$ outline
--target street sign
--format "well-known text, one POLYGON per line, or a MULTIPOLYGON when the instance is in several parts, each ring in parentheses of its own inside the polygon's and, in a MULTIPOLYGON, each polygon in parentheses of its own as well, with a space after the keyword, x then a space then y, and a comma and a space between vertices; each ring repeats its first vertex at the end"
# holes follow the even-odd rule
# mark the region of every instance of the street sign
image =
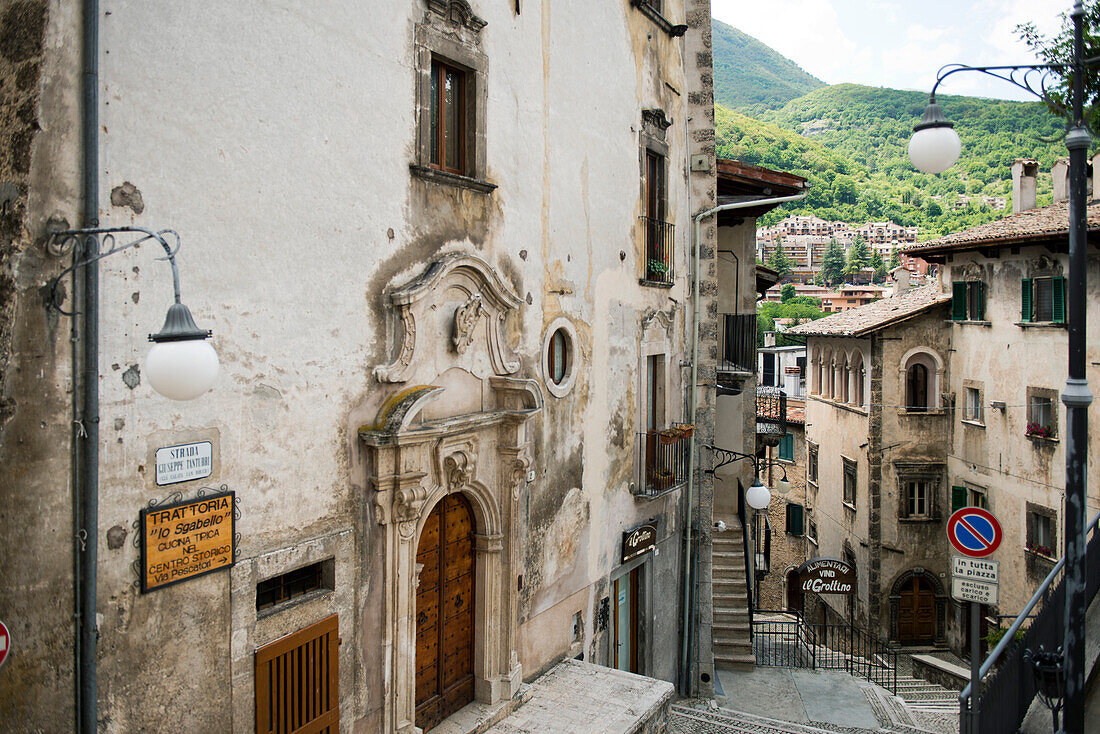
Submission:
POLYGON ((990 583, 953 576, 952 581, 952 597, 958 601, 966 601, 995 606, 998 602, 998 584, 990 583))
POLYGON ((947 536, 954 548, 964 555, 975 558, 981 558, 992 554, 998 547, 1002 538, 1002 530, 999 523, 991 513, 984 509, 976 507, 966 507, 958 510, 952 514, 947 523, 947 536))
POLYGON ((157 485, 161 486, 204 478, 211 475, 213 466, 213 455, 212 442, 205 441, 159 448, 155 453, 155 480, 157 485))
POLYGON ((141 591, 144 593, 188 579, 234 566, 236 541, 234 507, 236 493, 227 491, 169 505, 142 509, 139 513, 140 571, 141 591))
POLYGON ((998 584, 999 562, 993 561, 955 556, 953 560, 953 566, 952 573, 953 577, 982 581, 987 583, 998 584))
POLYGON ((4 623, 0 620, 0 668, 2 668, 7 659, 11 647, 10 640, 10 634, 8 629, 4 623))

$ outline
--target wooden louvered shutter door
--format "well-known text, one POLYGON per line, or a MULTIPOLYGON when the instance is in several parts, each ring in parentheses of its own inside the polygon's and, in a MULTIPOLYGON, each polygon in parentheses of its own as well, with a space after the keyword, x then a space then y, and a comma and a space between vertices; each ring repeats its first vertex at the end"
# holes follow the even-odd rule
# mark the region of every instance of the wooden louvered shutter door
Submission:
POLYGON ((339 727, 338 654, 340 641, 338 633, 338 614, 258 649, 255 656, 256 730, 259 734, 337 734, 339 727))
POLYGON ((962 321, 967 319, 967 283, 964 281, 955 281, 952 285, 952 319, 958 321, 962 321))

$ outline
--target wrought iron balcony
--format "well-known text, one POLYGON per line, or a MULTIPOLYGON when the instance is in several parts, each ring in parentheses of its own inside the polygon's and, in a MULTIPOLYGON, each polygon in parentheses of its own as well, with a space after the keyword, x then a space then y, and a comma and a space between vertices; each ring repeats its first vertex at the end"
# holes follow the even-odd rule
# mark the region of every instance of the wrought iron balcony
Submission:
POLYGON ((670 222, 666 222, 644 216, 639 218, 642 228, 645 256, 640 281, 644 283, 668 285, 673 284, 674 225, 670 222))
POLYGON ((687 424, 675 424, 667 429, 641 432, 637 434, 638 444, 636 458, 634 495, 651 498, 680 487, 687 483, 690 444, 695 427, 687 424))
POLYGON ((755 313, 747 314, 720 314, 718 340, 717 367, 718 371, 755 373, 757 360, 756 341, 757 318, 755 313))

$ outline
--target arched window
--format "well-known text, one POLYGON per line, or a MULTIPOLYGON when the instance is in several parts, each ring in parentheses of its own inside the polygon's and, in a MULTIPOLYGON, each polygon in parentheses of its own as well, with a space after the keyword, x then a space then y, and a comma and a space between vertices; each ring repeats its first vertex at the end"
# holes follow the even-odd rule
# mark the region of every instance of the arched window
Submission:
POLYGON ((840 359, 840 366, 839 370, 840 382, 840 390, 839 401, 845 403, 849 402, 850 392, 849 386, 850 380, 850 368, 847 355, 842 355, 840 359))
POLYGON ((831 352, 826 351, 823 357, 821 366, 823 379, 821 392, 823 397, 831 398, 833 394, 833 383, 834 375, 832 363, 832 357, 831 352))
POLYGON ((811 390, 813 394, 822 394, 822 367, 820 350, 814 349, 812 360, 813 369, 811 390))
POLYGON ((929 391, 928 368, 923 364, 918 362, 910 365, 907 371, 906 386, 906 401, 907 409, 911 411, 926 411, 929 407, 929 391))
POLYGON ((854 358, 854 366, 852 370, 852 403, 861 406, 865 404, 864 387, 864 380, 865 378, 864 365, 861 353, 857 352, 854 358))

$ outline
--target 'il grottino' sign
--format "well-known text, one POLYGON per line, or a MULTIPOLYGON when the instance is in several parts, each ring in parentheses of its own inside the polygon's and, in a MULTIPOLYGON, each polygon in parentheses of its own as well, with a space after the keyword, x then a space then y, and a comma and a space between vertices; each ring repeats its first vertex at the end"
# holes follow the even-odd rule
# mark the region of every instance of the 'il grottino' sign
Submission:
POLYGON ((807 561, 798 568, 801 581, 801 587, 804 592, 810 592, 818 594, 832 594, 851 595, 855 593, 856 587, 856 576, 855 569, 843 560, 831 558, 819 557, 807 561))
POLYGON ((167 506, 148 508, 140 510, 141 590, 146 592, 209 573, 231 567, 234 563, 235 543, 234 492, 227 491, 167 506))

